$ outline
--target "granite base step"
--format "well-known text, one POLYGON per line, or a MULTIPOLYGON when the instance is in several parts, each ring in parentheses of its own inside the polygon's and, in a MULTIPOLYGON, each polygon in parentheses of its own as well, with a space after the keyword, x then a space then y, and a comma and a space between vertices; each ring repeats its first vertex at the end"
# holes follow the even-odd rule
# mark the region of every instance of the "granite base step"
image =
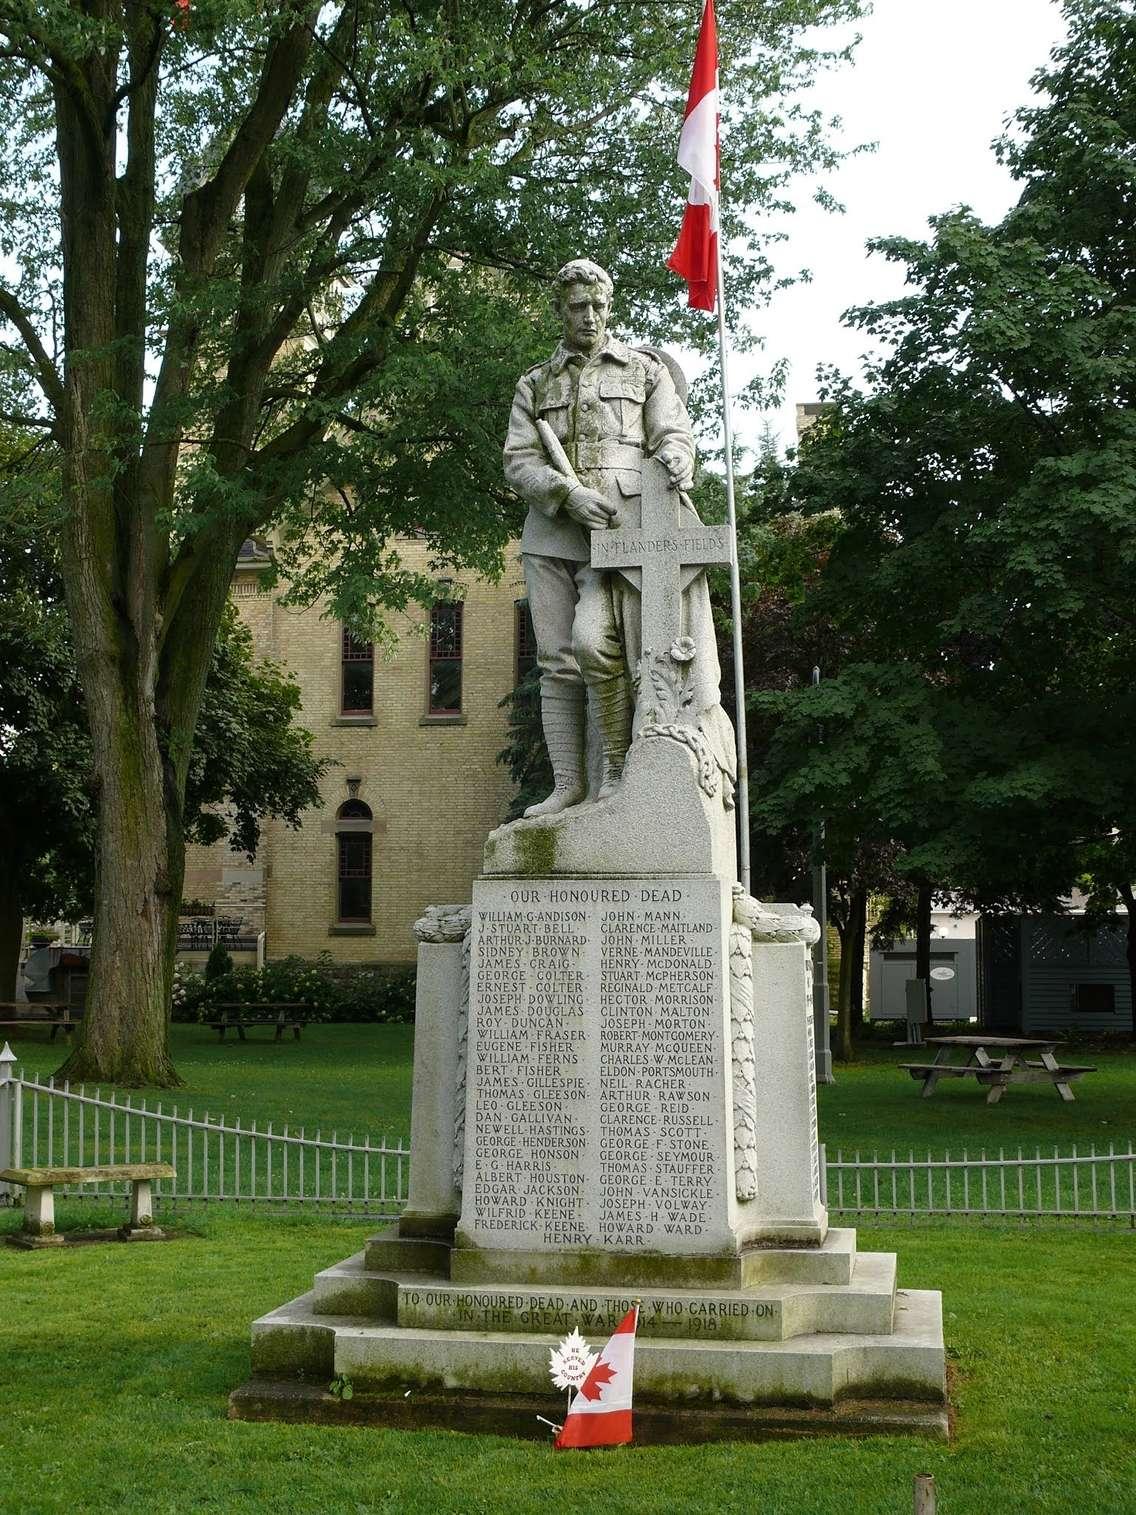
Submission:
POLYGON ((365 1251, 368 1269, 377 1272, 383 1271, 441 1273, 448 1275, 452 1245, 449 1241, 401 1235, 396 1222, 365 1242, 365 1251))
POLYGON ((377 1273, 367 1267, 367 1253, 361 1253, 316 1275, 312 1294, 314 1314, 367 1316, 372 1322, 414 1329, 548 1333, 550 1337, 566 1334, 575 1326, 595 1336, 607 1336, 637 1297, 640 1302, 639 1337, 709 1340, 783 1340, 820 1332, 848 1334, 886 1334, 892 1329, 896 1282, 895 1254, 859 1254, 849 1283, 783 1283, 736 1290, 694 1289, 650 1289, 634 1295, 622 1290, 455 1284, 443 1277, 413 1273, 398 1276, 377 1273))
MULTIPOLYGON (((347 1401, 320 1384, 254 1377, 230 1394, 228 1414, 231 1419, 409 1430, 442 1429, 453 1432, 511 1436, 547 1444, 553 1435, 548 1423, 562 1407, 551 1405, 548 1395, 429 1394, 377 1394, 358 1391, 347 1401)), ((637 1447, 796 1439, 826 1435, 918 1435, 946 1441, 950 1433, 946 1405, 914 1402, 845 1399, 830 1407, 726 1406, 636 1404, 634 1415, 634 1444, 620 1455, 633 1455, 637 1447)))
MULTIPOLYGON (((453 1246, 444 1241, 403 1236, 396 1224, 368 1239, 365 1245, 367 1269, 376 1272, 417 1272, 440 1275, 469 1287, 485 1285, 509 1285, 529 1274, 526 1283, 560 1285, 566 1281, 566 1252, 531 1254, 508 1249, 492 1253, 453 1246)), ((717 1283, 728 1289, 783 1283, 850 1284, 857 1253, 855 1228, 833 1227, 818 1246, 747 1246, 738 1254, 710 1259, 673 1257, 658 1260, 672 1273, 691 1274, 703 1282, 717 1283)), ((611 1287, 653 1287, 648 1276, 653 1255, 636 1250, 626 1253, 610 1252, 603 1259, 612 1276, 603 1283, 611 1287)), ((668 1276, 653 1280, 660 1286, 681 1282, 668 1276)), ((591 1286, 581 1281, 576 1286, 585 1291, 591 1286)))
MULTIPOLYGON (((785 1340, 695 1340, 646 1336, 636 1346, 636 1403, 662 1405, 806 1408, 833 1408, 845 1398, 942 1406, 945 1401, 945 1360, 940 1293, 902 1290, 896 1292, 893 1331, 859 1334, 819 1331, 785 1340)), ((547 1371, 552 1333, 409 1328, 359 1317, 319 1314, 311 1292, 254 1322, 252 1338, 253 1375, 262 1380, 296 1380, 327 1384, 334 1376, 348 1377, 356 1389, 382 1395, 532 1395, 554 1402, 547 1371)))

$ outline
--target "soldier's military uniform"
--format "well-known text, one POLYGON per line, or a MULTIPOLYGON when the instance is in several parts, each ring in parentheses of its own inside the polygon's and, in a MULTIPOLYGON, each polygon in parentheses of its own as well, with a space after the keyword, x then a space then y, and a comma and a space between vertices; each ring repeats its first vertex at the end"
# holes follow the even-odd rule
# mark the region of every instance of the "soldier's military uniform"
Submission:
MULTIPOLYGON (((640 649, 639 595, 621 574, 591 568, 589 530, 572 519, 563 508, 574 486, 553 466, 535 425, 542 418, 560 440, 581 484, 599 492, 618 509, 617 526, 634 527, 640 523, 642 458, 665 447, 686 453, 693 465, 694 444, 688 415, 664 361, 608 337, 593 356, 558 347, 551 359, 526 372, 517 385, 504 452, 505 477, 529 506, 521 541, 522 559, 541 672, 543 726, 559 792, 578 792, 581 784, 585 686, 592 691, 604 742, 604 794, 618 782, 631 733, 632 699, 630 676, 637 672, 640 649)), ((698 631, 709 634, 715 692, 717 668, 704 574, 699 576, 698 631)), ((684 524, 698 524, 698 516, 683 502, 684 524)))

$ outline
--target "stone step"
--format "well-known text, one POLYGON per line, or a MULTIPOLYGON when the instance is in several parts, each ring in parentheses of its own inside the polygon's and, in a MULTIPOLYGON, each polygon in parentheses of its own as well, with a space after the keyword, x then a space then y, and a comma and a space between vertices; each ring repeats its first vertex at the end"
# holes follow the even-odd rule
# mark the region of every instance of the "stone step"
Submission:
MULTIPOLYGON (((736 1256, 717 1281, 724 1288, 746 1288, 778 1283, 851 1284, 856 1255, 856 1229, 849 1227, 832 1227, 819 1247, 773 1247, 749 1246, 736 1256)), ((487 1253, 455 1249, 445 1241, 401 1236, 393 1225, 366 1241, 366 1267, 375 1272, 422 1272, 453 1279, 469 1287, 510 1284, 521 1272, 520 1255, 501 1251, 495 1254, 501 1267, 486 1274, 479 1265, 487 1253)), ((611 1286, 637 1287, 632 1281, 642 1260, 641 1253, 609 1254, 611 1286)), ((546 1260, 550 1286, 559 1285, 567 1274, 556 1275, 556 1265, 564 1266, 564 1257, 552 1255, 546 1260)), ((578 1288, 585 1292, 592 1286, 579 1283, 578 1288)), ((669 1277, 660 1283, 677 1282, 669 1277)), ((642 1287, 652 1287, 642 1280, 642 1287)))
POLYGON ((851 1283, 857 1254, 856 1229, 851 1227, 831 1227, 820 1247, 748 1247, 741 1253, 741 1282, 744 1287, 754 1287, 765 1284, 802 1283, 847 1285, 851 1283))
POLYGON ((448 1275, 452 1247, 446 1241, 400 1236, 396 1224, 368 1239, 365 1245, 366 1265, 369 1270, 377 1272, 419 1272, 448 1275))
POLYGON ((517 1281, 554 1288, 566 1285, 585 1291, 592 1288, 620 1288, 633 1291, 700 1286, 727 1289, 745 1288, 764 1283, 800 1282, 849 1284, 857 1246, 854 1228, 833 1228, 820 1245, 746 1245, 741 1251, 727 1250, 707 1254, 640 1247, 624 1249, 530 1249, 520 1246, 496 1247, 456 1245, 449 1258, 450 1280, 470 1288, 486 1285, 508 1286, 517 1281))
MULTIPOLYGON (((364 1316, 375 1321, 392 1324, 397 1322, 398 1294, 401 1278, 390 1270, 378 1271, 369 1269, 366 1264, 367 1252, 363 1251, 316 1274, 311 1293, 314 1313, 322 1315, 341 1315, 364 1316)), ((402 1276, 406 1280, 422 1281, 422 1274, 410 1272, 402 1276)))
POLYGON ((820 1331, 884 1333, 891 1329, 896 1281, 895 1254, 862 1254, 854 1258, 850 1283, 770 1283, 749 1289, 647 1289, 638 1294, 607 1288, 581 1289, 520 1285, 452 1285, 443 1275, 370 1270, 365 1251, 316 1275, 313 1292, 315 1314, 366 1316, 373 1321, 417 1329, 569 1332, 574 1326, 594 1334, 608 1334, 637 1297, 641 1301, 640 1334, 644 1337, 722 1340, 783 1340, 820 1331))
MULTIPOLYGON (((678 1384, 682 1404, 769 1405, 831 1407, 843 1398, 941 1404, 946 1394, 941 1298, 937 1291, 897 1291, 893 1331, 856 1335, 824 1331, 780 1341, 703 1341, 645 1337, 636 1346, 635 1395, 642 1403, 674 1404, 678 1384)), ((341 1374, 363 1392, 474 1395, 547 1394, 550 1404, 557 1398, 548 1376, 549 1334, 418 1329, 376 1324, 356 1316, 317 1315, 310 1293, 253 1323, 253 1373, 262 1379, 328 1381, 341 1374)))
POLYGON ((555 1289, 538 1286, 462 1286, 419 1277, 398 1285, 397 1293, 397 1325, 410 1329, 567 1333, 576 1325, 595 1342, 607 1336, 638 1297, 640 1304, 640 1337, 709 1340, 783 1340, 817 1331, 884 1334, 892 1329, 896 1273, 895 1254, 863 1254, 859 1258, 850 1284, 782 1284, 743 1290, 696 1289, 692 1290, 644 1289, 641 1293, 609 1289, 555 1289))

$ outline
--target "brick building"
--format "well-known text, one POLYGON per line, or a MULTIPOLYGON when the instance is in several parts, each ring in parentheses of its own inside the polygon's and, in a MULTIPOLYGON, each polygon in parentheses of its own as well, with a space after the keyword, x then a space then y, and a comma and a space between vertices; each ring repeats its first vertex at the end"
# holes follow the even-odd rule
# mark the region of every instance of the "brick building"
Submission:
MULTIPOLYGON (((254 865, 220 845, 188 851, 184 897, 215 905, 218 918, 243 920, 242 940, 264 931, 267 958, 328 952, 343 963, 412 963, 416 950, 409 926, 427 904, 468 900, 487 832, 503 819, 510 796, 509 774, 495 760, 505 741, 506 715, 498 706, 533 653, 519 563, 511 552, 506 573, 497 585, 471 576, 454 580, 448 601, 406 613, 404 630, 392 655, 358 642, 317 607, 302 611, 283 606, 262 585, 268 554, 247 543, 234 577, 233 597, 253 636, 256 652, 283 664, 302 689, 301 723, 313 733, 317 754, 336 760, 323 780, 324 807, 306 813, 299 831, 270 820, 254 865)), ((417 539, 403 539, 397 547, 409 569, 427 570, 428 547, 417 539)))

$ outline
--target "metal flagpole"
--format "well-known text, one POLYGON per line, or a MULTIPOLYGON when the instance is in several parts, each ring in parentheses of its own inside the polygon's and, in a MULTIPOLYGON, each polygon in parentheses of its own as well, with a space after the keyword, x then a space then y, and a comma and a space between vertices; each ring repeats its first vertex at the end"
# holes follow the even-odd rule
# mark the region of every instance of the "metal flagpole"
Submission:
MULTIPOLYGON (((815 1074, 817 1083, 833 1084, 830 1014, 830 996, 828 982, 827 897, 827 880, 825 854, 826 830, 822 813, 813 826, 812 887, 814 916, 820 928, 820 938, 813 950, 814 987, 813 991, 815 1074)), ((821 675, 819 666, 813 666, 812 683, 814 688, 819 687, 821 675)), ((818 726, 818 743, 822 740, 818 726)))
POLYGON ((728 347, 723 272, 720 200, 719 194, 719 226, 715 239, 716 255, 717 307, 728 517, 731 539, 731 614, 733 629, 735 720, 738 752, 737 758, 738 864, 739 881, 748 894, 750 888, 750 862, 748 762, 746 731, 745 690, 742 650, 741 597, 738 555, 730 391, 728 377, 728 347))

